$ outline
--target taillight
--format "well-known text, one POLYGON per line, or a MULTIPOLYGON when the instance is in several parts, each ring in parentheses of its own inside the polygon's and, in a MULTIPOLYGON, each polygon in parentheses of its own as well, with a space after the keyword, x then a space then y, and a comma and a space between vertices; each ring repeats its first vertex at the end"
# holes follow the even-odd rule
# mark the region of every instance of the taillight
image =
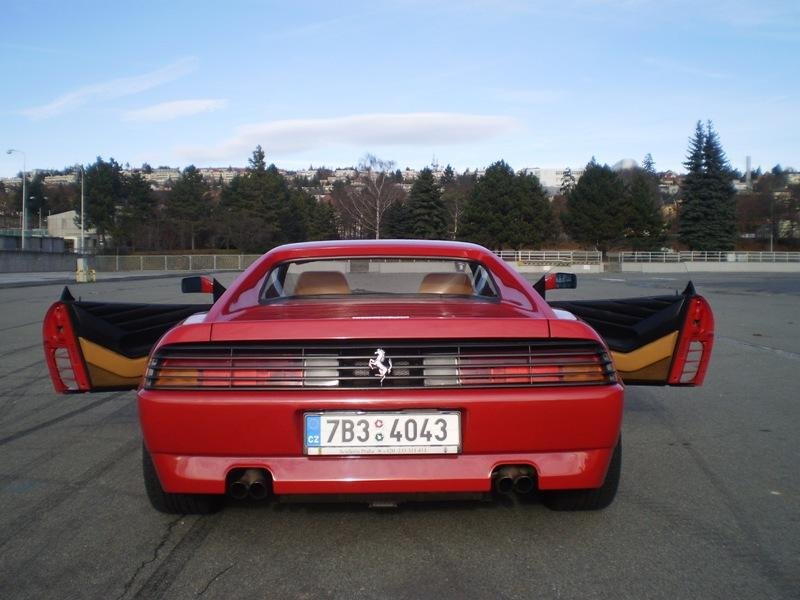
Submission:
POLYGON ((303 361, 290 359, 281 361, 270 360, 268 366, 263 361, 232 358, 210 358, 152 358, 146 377, 146 387, 153 389, 164 388, 210 388, 263 387, 270 386, 289 387, 302 386, 304 372, 303 361))
POLYGON ((713 313, 710 306, 706 300, 700 296, 695 296, 691 300, 680 334, 677 350, 671 366, 668 382, 671 385, 678 385, 697 386, 702 385, 708 366, 713 346, 714 330, 714 322, 713 313))
POLYGON ((47 311, 43 324, 43 342, 46 361, 55 390, 60 393, 89 391, 91 387, 89 378, 75 334, 67 305, 62 302, 56 302, 47 311))
POLYGON ((507 357, 497 356, 489 359, 465 357, 458 360, 458 375, 462 385, 543 384, 593 383, 597 384, 612 383, 616 380, 613 369, 607 356, 595 354, 575 354, 567 356, 551 357, 539 359, 534 356, 530 361, 525 357, 507 357))

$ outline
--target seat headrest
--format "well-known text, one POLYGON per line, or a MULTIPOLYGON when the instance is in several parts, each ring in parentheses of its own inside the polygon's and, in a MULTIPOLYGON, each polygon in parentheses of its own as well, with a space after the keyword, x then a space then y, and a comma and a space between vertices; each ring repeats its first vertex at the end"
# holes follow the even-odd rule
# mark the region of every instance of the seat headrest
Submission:
POLYGON ((294 295, 298 296, 309 295, 334 294, 350 294, 350 289, 346 279, 343 273, 336 271, 308 271, 300 273, 294 291, 294 295))
POLYGON ((423 278, 418 293, 437 294, 474 295, 474 290, 471 281, 467 274, 463 273, 429 273, 423 278))

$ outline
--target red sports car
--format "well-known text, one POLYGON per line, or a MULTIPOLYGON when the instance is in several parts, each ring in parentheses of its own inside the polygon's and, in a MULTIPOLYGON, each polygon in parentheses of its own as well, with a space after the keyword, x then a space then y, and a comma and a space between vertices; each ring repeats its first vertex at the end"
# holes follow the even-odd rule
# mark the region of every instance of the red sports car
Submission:
POLYGON ((144 437, 143 470, 147 495, 155 508, 164 512, 203 513, 219 509, 225 494, 238 498, 346 497, 378 502, 442 495, 528 494, 538 490, 547 506, 564 511, 607 507, 615 496, 621 468, 620 432, 625 384, 701 385, 711 355, 714 323, 710 305, 689 286, 683 294, 616 300, 546 302, 545 289, 574 286, 574 275, 549 275, 533 286, 492 252, 473 244, 423 241, 335 241, 282 246, 266 253, 227 288, 207 278, 185 278, 184 290, 213 293, 212 305, 161 305, 75 301, 67 291, 46 313, 43 336, 46 358, 57 392, 77 392, 138 388, 138 407, 144 437))

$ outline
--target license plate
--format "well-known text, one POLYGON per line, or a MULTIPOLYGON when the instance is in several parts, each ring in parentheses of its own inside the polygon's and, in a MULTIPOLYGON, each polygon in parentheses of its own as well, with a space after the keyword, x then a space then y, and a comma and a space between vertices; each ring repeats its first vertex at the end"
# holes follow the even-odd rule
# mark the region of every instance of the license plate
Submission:
POLYGON ((358 455, 381 454, 454 454, 460 452, 461 442, 460 413, 456 411, 405 411, 384 413, 342 412, 317 412, 304 414, 304 448, 307 455, 358 455))

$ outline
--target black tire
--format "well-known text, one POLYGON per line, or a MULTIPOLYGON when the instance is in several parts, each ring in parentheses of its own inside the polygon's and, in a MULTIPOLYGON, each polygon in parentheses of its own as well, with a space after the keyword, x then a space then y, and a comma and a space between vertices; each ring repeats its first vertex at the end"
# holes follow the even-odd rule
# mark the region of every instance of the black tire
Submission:
POLYGON ((224 496, 205 494, 181 494, 167 493, 162 488, 150 454, 143 444, 142 451, 142 468, 145 487, 148 498, 153 508, 163 513, 174 514, 208 514, 216 512, 222 507, 224 496))
POLYGON ((542 493, 542 498, 545 505, 552 510, 563 511, 596 510, 607 508, 613 501, 618 488, 621 470, 621 437, 613 452, 604 483, 599 488, 593 489, 546 491, 542 493))

